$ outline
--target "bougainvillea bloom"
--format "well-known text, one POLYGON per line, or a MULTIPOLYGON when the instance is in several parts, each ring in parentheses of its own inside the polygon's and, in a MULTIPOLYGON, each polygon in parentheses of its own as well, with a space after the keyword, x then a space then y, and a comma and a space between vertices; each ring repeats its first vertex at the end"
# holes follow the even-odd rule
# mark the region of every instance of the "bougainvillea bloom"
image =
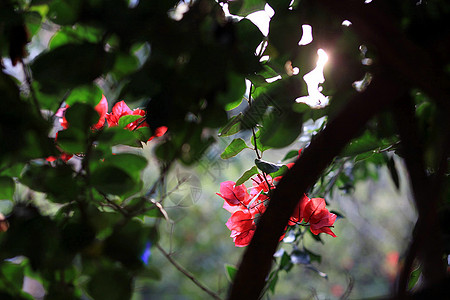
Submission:
POLYGON ((242 247, 247 246, 250 242, 253 236, 256 229, 256 225, 253 219, 253 214, 249 211, 235 211, 232 215, 227 222, 226 225, 231 231, 230 237, 232 237, 236 247, 242 247))
POLYGON ((102 97, 100 101, 94 108, 98 113, 99 115, 99 121, 95 124, 92 127, 97 130, 102 128, 104 126, 105 122, 105 118, 107 115, 108 107, 108 103, 106 98, 103 94, 102 97))
MULTIPOLYGON (((131 110, 124 101, 118 101, 113 107, 111 113, 106 114, 106 118, 109 127, 114 127, 119 125, 119 121, 121 117, 129 115, 143 116, 139 118, 132 122, 126 125, 125 128, 132 131, 142 127, 150 127, 145 120, 146 113, 144 110, 140 109, 131 110)), ((155 130, 154 135, 147 140, 151 141, 153 138, 163 136, 167 132, 168 128, 163 125, 155 130)))
POLYGON ((289 225, 292 225, 302 220, 305 222, 310 224, 310 229, 313 234, 317 235, 322 232, 330 235, 336 238, 336 236, 331 229, 337 217, 335 214, 329 212, 326 206, 325 200, 322 198, 312 198, 310 199, 305 195, 299 202, 289 222, 289 225))
MULTIPOLYGON (((223 208, 232 214, 225 225, 231 230, 231 235, 236 247, 242 247, 247 246, 250 242, 254 234, 259 218, 265 211, 270 200, 270 190, 275 188, 275 183, 281 179, 281 176, 272 179, 270 175, 257 174, 252 180, 252 188, 248 189, 242 184, 238 186, 232 181, 226 181, 220 184, 220 193, 216 194, 224 199, 223 208)), ((297 205, 295 210, 289 220, 288 225, 293 226, 304 222, 304 225, 308 225, 313 234, 325 233, 335 237, 337 236, 331 230, 337 216, 329 212, 326 206, 325 200, 321 198, 313 198, 311 199, 304 195, 297 205)), ((300 154, 302 149, 299 149, 299 156, 300 154)), ((293 163, 287 167, 292 167, 293 163)), ((280 239, 283 239, 284 233, 280 239)))
POLYGON ((231 181, 227 181, 220 184, 220 193, 216 193, 218 195, 224 199, 230 206, 247 205, 250 197, 244 184, 237 186, 235 186, 235 182, 231 181))
POLYGON ((124 101, 119 101, 113 106, 112 111, 111 113, 106 114, 106 118, 108 123, 108 126, 111 127, 118 126, 119 120, 122 116, 130 115, 132 114, 132 110, 128 107, 124 101))
MULTIPOLYGON (((145 116, 146 114, 144 110, 140 109, 131 110, 123 100, 115 104, 111 113, 108 113, 108 102, 105 96, 103 94, 100 101, 94 108, 99 115, 99 121, 90 128, 93 130, 97 130, 102 129, 107 121, 108 127, 118 126, 119 120, 122 116, 131 115, 143 116, 125 126, 125 129, 134 130, 143 127, 148 127, 148 125, 145 121, 145 116)), ((56 112, 55 116, 60 118, 60 123, 63 129, 68 129, 69 125, 70 125, 65 117, 66 110, 70 107, 66 105, 56 112)), ((58 157, 52 156, 45 158, 49 162, 55 161, 59 158, 66 162, 74 156, 63 152, 57 147, 61 151, 61 155, 58 157)), ((156 129, 154 135, 147 140, 150 141, 154 138, 164 135, 168 129, 167 127, 163 126, 156 129)), ((55 143, 57 139, 57 134, 56 132, 55 143)))

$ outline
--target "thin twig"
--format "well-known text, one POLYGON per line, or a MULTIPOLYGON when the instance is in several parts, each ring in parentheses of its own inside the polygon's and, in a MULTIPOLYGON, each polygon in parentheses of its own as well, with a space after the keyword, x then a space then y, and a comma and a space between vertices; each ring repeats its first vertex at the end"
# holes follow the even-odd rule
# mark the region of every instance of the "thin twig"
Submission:
POLYGON ((349 282, 345 291, 341 297, 338 299, 343 300, 345 300, 349 298, 351 292, 353 289, 355 280, 354 279, 349 273, 348 276, 349 282))
POLYGON ((170 263, 184 275, 190 279, 197 286, 215 299, 217 300, 221 300, 220 296, 214 292, 212 291, 200 282, 188 271, 184 268, 172 258, 170 254, 165 251, 159 244, 156 244, 156 246, 163 255, 167 258, 170 263))

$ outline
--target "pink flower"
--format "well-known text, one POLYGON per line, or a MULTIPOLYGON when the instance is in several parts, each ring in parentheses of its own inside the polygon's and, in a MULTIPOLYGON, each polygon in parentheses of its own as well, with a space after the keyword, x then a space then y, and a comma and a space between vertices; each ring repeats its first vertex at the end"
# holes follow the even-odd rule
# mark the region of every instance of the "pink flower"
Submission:
POLYGON ((220 184, 220 193, 216 193, 221 197, 222 197, 229 206, 237 206, 241 205, 245 206, 247 205, 249 200, 250 200, 250 197, 244 184, 237 186, 235 186, 235 182, 231 181, 227 181, 220 184))
POLYGON ((252 213, 249 211, 235 211, 232 215, 227 222, 226 225, 231 231, 230 237, 232 237, 236 247, 242 247, 247 246, 250 242, 253 236, 256 229, 256 226, 254 222, 252 213))
MULTIPOLYGON (((126 125, 125 128, 132 131, 142 127, 150 127, 145 120, 146 113, 144 110, 140 109, 131 110, 124 101, 118 101, 113 107, 111 113, 106 114, 106 117, 109 127, 114 127, 119 125, 119 121, 121 117, 129 115, 143 116, 139 118, 132 122, 126 125)), ((155 130, 154 135, 147 140, 151 141, 153 138, 163 136, 167 132, 168 128, 163 125, 155 130)))
POLYGON ((113 106, 112 111, 111 113, 106 114, 106 117, 108 124, 109 127, 113 127, 118 126, 119 120, 122 116, 130 115, 132 114, 132 110, 128 107, 124 101, 123 100, 118 102, 113 106))
POLYGON ((335 214, 329 212, 326 206, 325 200, 322 198, 313 198, 309 199, 305 194, 304 196, 300 201, 295 210, 293 215, 289 221, 289 225, 293 225, 302 220, 305 222, 310 224, 310 229, 313 234, 317 235, 322 232, 330 235, 336 238, 336 236, 331 229, 337 217, 335 214))
POLYGON ((100 101, 94 108, 97 112, 99 115, 99 121, 95 124, 93 125, 93 129, 97 129, 96 130, 100 129, 104 126, 105 120, 106 114, 107 116, 108 107, 108 103, 106 98, 103 94, 102 97, 100 101))

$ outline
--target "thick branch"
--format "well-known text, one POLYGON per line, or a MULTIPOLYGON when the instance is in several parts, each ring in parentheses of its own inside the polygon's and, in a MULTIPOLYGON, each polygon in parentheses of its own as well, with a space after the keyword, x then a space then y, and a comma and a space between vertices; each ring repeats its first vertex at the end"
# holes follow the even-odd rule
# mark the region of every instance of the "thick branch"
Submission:
POLYGON ((273 255, 290 216, 302 195, 316 182, 320 175, 351 139, 355 137, 368 120, 395 100, 399 95, 398 88, 394 82, 385 79, 381 76, 377 76, 365 92, 355 96, 337 116, 334 120, 330 121, 326 128, 315 137, 292 168, 282 179, 275 190, 269 206, 259 222, 254 236, 244 255, 230 291, 229 299, 258 299, 264 287, 267 276, 270 272, 273 255))
POLYGON ((409 248, 403 269, 400 275, 397 292, 400 299, 405 297, 408 279, 414 259, 418 256, 422 263, 425 282, 428 286, 439 284, 445 279, 445 266, 442 259, 443 255, 443 250, 440 230, 438 222, 437 211, 438 204, 441 197, 439 188, 433 188, 433 183, 427 175, 424 160, 424 152, 421 146, 417 132, 417 128, 414 113, 414 103, 407 94, 395 105, 394 109, 396 122, 398 127, 401 139, 401 153, 405 161, 409 176, 416 206, 418 211, 418 220, 414 231, 412 244, 409 248), (427 245, 425 248, 418 245, 427 245))

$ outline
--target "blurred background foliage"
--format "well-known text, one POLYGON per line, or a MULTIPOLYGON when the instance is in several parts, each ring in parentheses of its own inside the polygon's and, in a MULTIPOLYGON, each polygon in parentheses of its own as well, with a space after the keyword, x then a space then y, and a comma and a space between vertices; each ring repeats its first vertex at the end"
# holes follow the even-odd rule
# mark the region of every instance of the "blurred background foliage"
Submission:
MULTIPOLYGON (((294 161, 299 149, 307 146, 354 96, 365 91, 373 78, 390 76, 413 101, 426 175, 443 181, 440 216, 444 224, 448 206, 448 107, 448 28, 445 24, 450 11, 447 2, 379 1, 373 11, 387 10, 382 19, 366 19, 369 27, 386 17, 386 21, 373 36, 361 30, 357 12, 371 10, 371 0, 347 12, 356 19, 346 20, 331 4, 318 1, 239 1, 9 0, 0 2, 0 98, 4 109, 0 111, 2 146, 0 150, 0 212, 7 217, 1 221, 0 250, 0 299, 31 299, 25 290, 40 298, 53 299, 199 299, 207 296, 166 258, 166 253, 222 298, 226 296, 231 276, 245 249, 235 248, 225 224, 229 215, 222 207, 223 202, 216 194, 222 181, 236 180, 255 165, 255 151, 274 167, 294 161), (91 130, 97 121, 97 104, 103 93, 109 101, 108 111, 123 98, 131 108, 147 108, 145 119, 149 126, 130 131, 105 126, 102 130, 91 130), (316 68, 319 47, 329 55, 320 91, 323 98, 315 99, 303 77, 316 68), (262 11, 270 19, 269 32, 257 28, 248 14, 262 11), (69 128, 54 135, 61 127, 58 110, 66 107, 69 128), (313 43, 300 44, 305 24, 313 28, 313 43), (166 135, 147 142, 163 126, 170 128, 166 135), (67 165, 60 151, 74 156, 67 165), (51 163, 47 157, 60 157, 51 163)), ((354 140, 340 153, 309 192, 311 197, 325 197, 330 210, 341 216, 335 224, 336 239, 306 234, 303 244, 309 252, 298 250, 299 237, 289 233, 280 245, 266 297, 270 299, 331 299, 372 297, 390 294, 403 262, 417 218, 403 162, 404 155, 392 112, 384 112, 371 119, 354 140)), ((446 255, 448 251, 448 232, 443 228, 446 255)), ((129 118, 119 124, 124 127, 137 119, 129 118)))

